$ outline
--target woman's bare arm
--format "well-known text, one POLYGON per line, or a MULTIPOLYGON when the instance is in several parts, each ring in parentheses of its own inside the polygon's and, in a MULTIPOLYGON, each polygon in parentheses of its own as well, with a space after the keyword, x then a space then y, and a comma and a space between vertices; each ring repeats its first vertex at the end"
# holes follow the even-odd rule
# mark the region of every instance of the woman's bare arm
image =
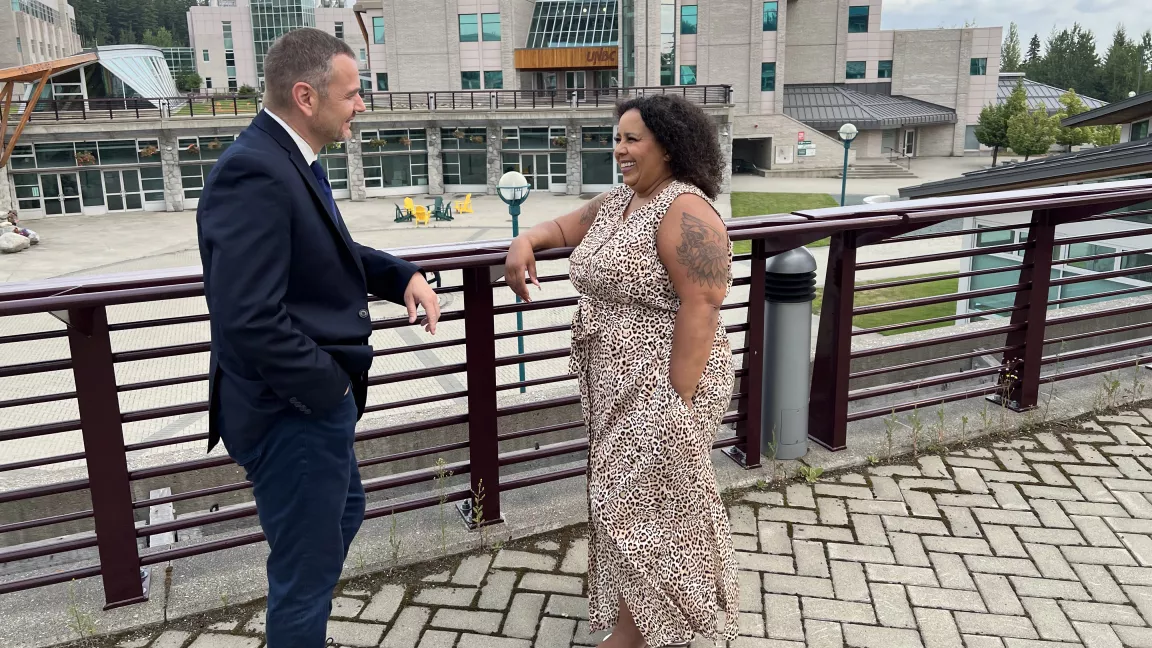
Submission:
POLYGON ((657 236, 657 248, 660 259, 667 269, 681 303, 674 325, 670 377, 672 386, 685 402, 690 405, 711 352, 720 310, 727 291, 730 268, 729 241, 724 224, 711 206, 698 196, 686 194, 674 200, 660 226, 657 236))
POLYGON ((525 278, 526 273, 533 285, 539 286, 536 271, 534 252, 548 249, 577 246, 588 232, 607 194, 599 194, 579 209, 549 221, 536 225, 520 235, 512 242, 506 262, 505 277, 512 291, 526 301, 531 301, 525 278))

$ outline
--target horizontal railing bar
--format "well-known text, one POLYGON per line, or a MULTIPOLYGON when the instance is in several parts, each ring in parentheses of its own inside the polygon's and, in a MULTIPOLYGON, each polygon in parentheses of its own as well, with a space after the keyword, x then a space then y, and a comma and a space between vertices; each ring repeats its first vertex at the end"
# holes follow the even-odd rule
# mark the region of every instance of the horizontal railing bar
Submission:
POLYGON ((69 392, 65 393, 52 394, 20 398, 4 401, 0 401, 0 409, 14 407, 20 407, 47 403, 73 399, 77 396, 76 392, 69 392))
POLYGON ((497 333, 493 336, 495 340, 509 339, 534 335, 557 333, 571 330, 571 323, 566 324, 540 328, 528 329, 521 331, 513 331, 497 333))
POLYGON ((112 354, 114 363, 129 362, 201 353, 208 353, 211 349, 211 342, 199 342, 138 350, 117 352, 112 354))
POLYGON ((856 379, 911 369, 926 366, 999 353, 1023 348, 1023 345, 997 347, 937 358, 932 358, 925 360, 860 371, 849 375, 849 379, 856 379))
POLYGON ((565 347, 543 351, 527 353, 516 355, 496 357, 495 362, 495 366, 499 367, 523 363, 529 363, 561 358, 569 356, 571 352, 570 347, 565 347))
POLYGON ((520 312, 525 312, 563 307, 577 305, 579 301, 580 297, 567 297, 563 298, 559 298, 528 302, 513 303, 494 307, 493 312, 494 316, 505 315, 520 312))
POLYGON ((1026 324, 1020 323, 954 335, 936 337, 931 339, 880 347, 852 352, 851 357, 854 359, 886 354, 898 351, 903 351, 937 345, 1003 334, 1026 328, 1026 324))
POLYGON ((185 515, 178 519, 167 522, 140 526, 136 530, 136 537, 143 537, 156 535, 240 519, 256 515, 257 512, 255 502, 247 502, 225 510, 221 510, 205 513, 196 513, 185 515))
POLYGON ((466 440, 465 441, 423 448, 366 459, 358 461, 358 464, 361 468, 410 459, 458 450, 466 449, 470 446, 470 442, 466 440))
POLYGON ((61 359, 12 365, 0 366, 0 378, 14 377, 38 373, 67 370, 72 369, 72 363, 71 359, 61 359))
POLYGON ((1022 243, 978 248, 963 249, 959 251, 938 253, 912 257, 906 257, 888 260, 857 263, 856 271, 861 271, 920 264, 938 261, 964 258, 983 255, 1009 252, 1027 249, 1031 243, 1022 243))
POLYGON ((1027 307, 1009 307, 986 311, 972 312, 956 315, 945 316, 877 327, 853 331, 853 335, 862 335, 902 329, 931 324, 949 322, 973 317, 1008 313, 1023 309, 1027 307))
POLYGON ((468 424, 468 414, 463 414, 434 419, 430 419, 393 426, 384 427, 357 433, 355 438, 356 442, 376 439, 423 431, 430 429, 455 425, 468 424))
MULTIPOLYGON (((372 323, 372 330, 386 330, 394 328, 415 327, 419 325, 419 317, 416 323, 410 323, 407 316, 404 316, 387 319, 375 320, 372 323)), ((463 311, 450 311, 448 312, 442 312, 438 322, 440 323, 463 320, 464 316, 463 311)))
POLYGON ((230 484, 179 493, 173 495, 133 501, 133 508, 138 509, 165 504, 191 500, 251 488, 251 482, 245 481, 237 483, 230 484))
POLYGON ((171 549, 141 555, 140 560, 141 567, 168 562, 175 560, 253 544, 265 540, 264 532, 254 532, 238 536, 204 543, 198 543, 190 546, 171 549))
POLYGON ((127 392, 186 384, 209 380, 209 374, 200 374, 198 375, 185 376, 126 384, 117 386, 117 391, 121 393, 127 392))
POLYGON ((209 411, 209 405, 207 401, 200 402, 139 410, 124 413, 121 417, 122 422, 126 423, 130 423, 184 415, 209 411))
POLYGON ((74 461, 83 460, 86 456, 85 452, 79 452, 63 455, 59 455, 42 458, 23 461, 4 464, 0 464, 0 472, 5 472, 49 465, 74 461))
MULTIPOLYGON (((547 283, 565 281, 569 280, 570 278, 568 274, 558 274, 554 275, 537 276, 537 281, 542 284, 547 283)), ((508 282, 504 279, 500 279, 492 283, 493 288, 504 288, 508 287, 508 282)))
MULTIPOLYGON (((1049 364, 1070 361, 1148 346, 1152 346, 1152 337, 1145 337, 1134 340, 1102 345, 1080 350, 1042 357, 1042 364, 1049 364)), ((1151 322, 1145 326, 1152 326, 1151 322)))
POLYGON ((1041 377, 1039 383, 1044 384, 1069 379, 1077 378, 1118 369, 1130 368, 1138 364, 1143 364, 1152 359, 1152 354, 1144 354, 1100 365, 1093 365, 1088 367, 1067 371, 1061 371, 1055 374, 1041 377))
POLYGON ((520 404, 497 409, 497 417, 504 417, 536 411, 579 404, 581 396, 576 395, 531 403, 520 404))
POLYGON ((586 461, 581 466, 558 471, 535 475, 514 477, 501 482, 501 491, 508 491, 571 478, 586 476, 587 472, 586 461))
POLYGON ((939 238, 945 238, 980 233, 987 233, 1014 230, 1029 230, 1029 223, 1025 223, 1021 225, 1008 225, 992 227, 983 227, 963 229, 947 232, 939 232, 927 234, 900 236, 886 239, 876 244, 889 244, 927 240, 939 238))
POLYGON ((67 337, 67 329, 59 329, 57 330, 52 330, 10 335, 0 337, 0 344, 16 344, 67 337))
POLYGON ((1129 238, 1140 236, 1152 235, 1152 227, 1148 227, 1129 230, 1118 230, 1074 237, 1060 238, 1055 239, 1054 244, 1059 245, 1067 245, 1105 240, 1109 240, 1129 238))
POLYGON ((82 511, 64 514, 43 518, 0 525, 0 534, 36 528, 80 520, 89 518, 93 516, 93 510, 82 511))
POLYGON ((0 317, 31 314, 54 311, 140 303, 161 300, 197 297, 203 295, 203 286, 201 282, 189 284, 153 286, 149 287, 86 293, 70 294, 54 296, 0 301, 0 317))
POLYGON ((40 497, 84 490, 89 488, 89 479, 82 479, 60 482, 8 491, 0 492, 0 504, 40 497))
POLYGON ((847 421, 851 422, 888 415, 897 412, 902 412, 952 402, 966 400, 973 397, 996 393, 999 388, 996 384, 990 386, 973 388, 960 392, 912 401, 905 402, 894 406, 889 406, 848 413, 847 421))
POLYGON ((1005 268, 993 268, 989 269, 946 274, 887 282, 869 283, 857 285, 854 289, 855 293, 881 289, 928 283, 951 280, 962 278, 1009 272, 1017 272, 1031 267, 1031 264, 1020 264, 1022 265, 1005 268))
POLYGON ((375 386, 436 377, 465 372, 468 363, 451 364, 399 372, 370 377, 368 381, 368 386, 375 386))
POLYGON ((120 323, 111 323, 108 328, 110 332, 121 331, 163 326, 180 325, 194 323, 207 322, 211 319, 208 313, 193 315, 154 319, 143 320, 120 323))
POLYGON ((499 458, 499 465, 503 467, 578 452, 587 451, 589 442, 587 438, 582 438, 547 445, 534 449, 519 450, 501 454, 499 458))
POLYGON ((996 366, 984 368, 968 370, 946 374, 912 382, 907 382, 849 391, 847 400, 852 401, 883 396, 896 393, 971 379, 1000 373, 1004 366, 996 366))
MULTIPOLYGON (((1142 322, 1138 323, 1101 330, 1093 331, 1043 340, 1045 345, 1060 344, 1081 339, 1089 338, 1113 334, 1145 328, 1152 327, 1152 322, 1142 322)), ((1152 309, 1152 303, 1147 307, 1152 309)))
POLYGON ((467 390, 461 390, 463 391, 451 392, 401 401, 396 401, 380 404, 365 407, 365 414, 412 406, 420 405, 467 397, 467 390))
POLYGON ((497 391, 508 391, 508 390, 552 384, 576 379, 577 375, 572 374, 561 375, 544 378, 526 380, 503 384, 497 386, 497 391))
POLYGON ((84 537, 68 540, 58 540, 30 547, 25 547, 18 545, 14 547, 0 548, 0 564, 15 562, 52 555, 56 553, 63 553, 91 548, 97 546, 97 538, 95 533, 88 533, 84 537))
POLYGON ((1084 222, 1102 220, 1122 220, 1127 217, 1139 216, 1152 214, 1152 209, 1146 209, 1142 210, 1135 210, 1127 212, 1110 212, 1085 218, 1077 222, 1084 222))
MULTIPOLYGON (((1082 274, 1063 277, 1059 279, 1054 279, 1050 281, 1050 286, 1057 286, 1081 283, 1089 281, 1125 277, 1139 272, 1139 268, 1132 268, 1101 272, 1094 272, 1088 271, 1082 274)), ((1144 288, 1152 292, 1152 283, 1144 288)))
POLYGON ((377 349, 373 351, 373 356, 378 357, 426 351, 457 346, 464 344, 465 338, 457 338, 448 340, 413 345, 401 347, 394 347, 382 349, 377 349))
MULTIPOLYGON (((1052 261, 1052 265, 1068 265, 1081 262, 1114 258, 1140 254, 1147 254, 1152 253, 1152 247, 1133 250, 1126 250, 1110 253, 1061 259, 1052 261)), ((1126 269, 1128 270, 1138 270, 1142 267, 1152 271, 1152 266, 1138 266, 1126 269)))
POLYGON ((456 477, 471 472, 470 461, 460 461, 438 466, 415 470, 397 474, 384 476, 362 481, 366 493, 407 486, 438 479, 441 474, 451 474, 456 477))
POLYGON ((100 575, 101 567, 97 565, 50 573, 44 575, 0 583, 0 595, 8 594, 35 588, 44 587, 92 577, 100 575))
POLYGON ((501 434, 497 436, 497 441, 506 441, 533 436, 583 427, 584 421, 574 421, 572 422, 557 424, 513 432, 501 434))
POLYGON ((65 421, 15 428, 0 431, 0 442, 8 441, 80 430, 82 425, 80 420, 65 421))
POLYGON ((125 452, 130 452, 139 451, 187 443, 192 443, 200 441, 206 441, 209 437, 208 433, 200 433, 189 435, 148 441, 125 445, 125 452))
POLYGON ((213 457, 183 462, 174 463, 148 468, 129 471, 129 481, 137 481, 157 477, 174 475, 199 470, 224 466, 234 464, 232 458, 226 455, 221 457, 213 457))
POLYGON ((1136 286, 1109 292, 1095 293, 1047 301, 1047 306, 1059 305, 1092 299, 1097 299, 1141 292, 1147 292, 1152 290, 1152 286, 1136 286))
POLYGON ((920 298, 880 304, 853 309, 852 314, 856 316, 878 313, 936 304, 956 302, 974 298, 995 295, 1013 293, 1027 288, 1030 284, 1017 284, 1009 286, 997 287, 958 293, 951 293, 944 295, 920 298))
POLYGON ((1152 309, 1152 301, 1118 308, 1094 310, 1087 312, 1074 315, 1055 317, 1047 320, 1045 324, 1049 327, 1058 326, 1087 320, 1133 313, 1142 311, 1152 309))

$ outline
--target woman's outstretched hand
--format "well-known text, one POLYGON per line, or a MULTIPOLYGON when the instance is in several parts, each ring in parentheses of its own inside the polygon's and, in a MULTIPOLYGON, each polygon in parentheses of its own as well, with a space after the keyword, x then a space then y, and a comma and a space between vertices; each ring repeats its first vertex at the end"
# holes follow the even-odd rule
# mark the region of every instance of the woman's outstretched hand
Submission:
POLYGON ((525 302, 531 302, 525 275, 539 290, 540 286, 537 278, 536 263, 532 244, 523 236, 519 236, 512 242, 506 260, 504 277, 510 289, 525 302))

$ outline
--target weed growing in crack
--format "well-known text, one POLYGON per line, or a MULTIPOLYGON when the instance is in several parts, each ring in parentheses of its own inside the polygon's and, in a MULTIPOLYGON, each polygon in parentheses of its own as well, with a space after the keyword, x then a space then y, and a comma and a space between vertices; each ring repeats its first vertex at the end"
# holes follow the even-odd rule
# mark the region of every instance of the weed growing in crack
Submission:
POLYGON ((72 630, 82 639, 96 635, 97 630, 96 624, 90 614, 82 611, 81 610, 77 600, 75 586, 75 581, 70 581, 68 594, 69 598, 68 613, 68 626, 72 630))
POLYGON ((435 480, 437 489, 440 493, 439 506, 439 517, 441 537, 441 545, 442 555, 447 553, 446 531, 447 523, 445 511, 445 506, 447 499, 446 481, 452 475, 452 471, 446 468, 446 462, 441 458, 437 458, 436 463, 436 473, 435 480))
POLYGON ((890 416, 883 420, 886 430, 887 452, 887 458, 891 461, 894 456, 894 435, 895 429, 898 424, 898 420, 895 411, 894 407, 890 416))
POLYGON ((824 471, 824 469, 820 467, 810 466, 800 466, 798 469, 798 474, 808 483, 813 484, 819 481, 820 478, 824 471))
POLYGON ((914 408, 909 418, 909 423, 911 430, 911 438, 913 457, 919 457, 919 449, 920 437, 923 431, 924 426, 919 414, 918 408, 914 408))
POLYGON ((389 544, 391 552, 390 556, 393 567, 398 567, 402 542, 398 535, 397 528, 397 517, 394 509, 390 515, 389 544))
POLYGON ((471 523, 478 529, 480 536, 480 549, 483 550, 486 544, 485 539, 485 520, 483 510, 484 491, 483 480, 478 480, 477 489, 472 491, 473 498, 472 515, 471 523))

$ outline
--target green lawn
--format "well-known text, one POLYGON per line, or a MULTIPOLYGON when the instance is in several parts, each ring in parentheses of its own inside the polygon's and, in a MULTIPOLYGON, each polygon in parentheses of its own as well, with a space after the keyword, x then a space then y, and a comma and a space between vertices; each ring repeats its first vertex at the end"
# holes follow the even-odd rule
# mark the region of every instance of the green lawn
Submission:
MULTIPOLYGON (((958 289, 958 279, 953 278, 943 280, 856 293, 854 306, 859 307, 956 293, 958 289)), ((953 315, 957 312, 955 301, 946 303, 922 306, 854 317, 854 325, 863 328, 870 328, 953 315)), ((953 322, 938 323, 883 332, 886 336, 920 330, 952 326, 953 322)), ((886 283, 906 279, 940 276, 939 274, 927 274, 862 283, 886 283)), ((823 290, 819 287, 813 307, 815 314, 820 312, 823 290)))
MULTIPOLYGON (((252 99, 217 99, 215 103, 216 114, 250 113, 256 113, 256 102, 252 99)), ((186 105, 173 114, 177 116, 188 116, 193 114, 198 117, 212 114, 212 107, 207 100, 198 100, 194 102, 195 113, 192 112, 192 107, 186 105)))
MULTIPOLYGON (((731 196, 733 218, 778 214, 787 214, 795 211, 839 206, 838 202, 828 194, 788 193, 738 192, 733 192, 731 196)), ((734 253, 745 254, 751 251, 750 241, 739 241, 734 244, 734 253)), ((828 245, 828 238, 810 244, 806 247, 820 247, 828 245)))

